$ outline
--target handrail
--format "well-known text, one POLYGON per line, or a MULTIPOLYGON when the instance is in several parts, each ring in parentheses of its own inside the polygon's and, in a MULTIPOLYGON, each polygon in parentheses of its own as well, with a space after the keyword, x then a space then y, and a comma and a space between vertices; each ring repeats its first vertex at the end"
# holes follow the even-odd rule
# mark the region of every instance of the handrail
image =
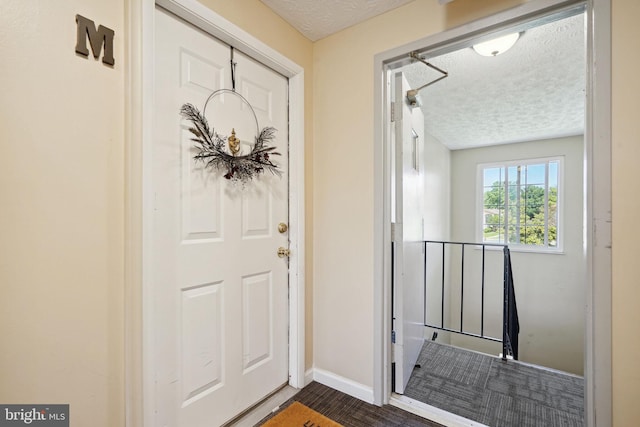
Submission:
POLYGON ((508 245, 503 244, 424 240, 424 287, 425 295, 424 318, 424 326, 440 330, 502 343, 502 359, 506 360, 508 355, 517 360, 518 356, 518 340, 519 326, 510 255, 508 245), (504 260, 503 273, 503 304, 502 339, 485 335, 484 327, 485 309, 485 251, 487 247, 502 248, 504 260), (465 287, 464 274, 465 250, 467 246, 482 248, 482 258, 480 334, 470 333, 463 330, 464 312, 464 293, 465 287), (446 250, 446 245, 459 245, 461 249, 460 310, 460 328, 456 330, 445 326, 444 318, 445 308, 445 290, 446 282, 445 278, 446 250), (437 244, 442 245, 441 309, 440 325, 427 324, 427 308, 426 304, 427 294, 427 244, 437 244))

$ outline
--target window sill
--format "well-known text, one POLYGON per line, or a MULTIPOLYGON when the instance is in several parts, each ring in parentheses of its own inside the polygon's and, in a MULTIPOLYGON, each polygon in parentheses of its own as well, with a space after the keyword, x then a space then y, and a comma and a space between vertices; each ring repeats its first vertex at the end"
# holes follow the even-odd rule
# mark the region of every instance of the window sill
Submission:
MULTIPOLYGON (((553 249, 546 248, 542 248, 530 247, 519 245, 508 245, 510 252, 529 253, 543 254, 554 255, 563 255, 566 253, 560 248, 551 248, 553 249)), ((491 251, 502 251, 504 248, 497 246, 486 246, 485 249, 491 251)), ((474 248, 480 250, 482 249, 481 245, 474 248)))

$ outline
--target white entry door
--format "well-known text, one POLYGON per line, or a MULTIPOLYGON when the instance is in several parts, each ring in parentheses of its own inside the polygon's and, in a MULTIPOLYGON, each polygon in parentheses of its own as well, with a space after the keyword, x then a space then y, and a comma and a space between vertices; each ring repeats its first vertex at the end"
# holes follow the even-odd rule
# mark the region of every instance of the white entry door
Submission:
MULTIPOLYGON (((153 298, 151 320, 154 353, 155 419, 151 425, 159 427, 209 427, 221 425, 288 382, 288 259, 278 257, 278 248, 288 248, 288 234, 277 229, 280 223, 288 224, 288 80, 239 52, 234 51, 236 91, 248 100, 256 114, 260 129, 270 125, 277 129, 273 144, 282 155, 270 157, 283 171, 282 178, 266 172, 243 186, 225 179, 223 171, 210 170, 192 159, 196 152, 189 128, 191 124, 179 115, 181 106, 189 102, 202 111, 208 96, 220 88, 231 88, 230 47, 161 9, 155 12, 154 92, 152 167, 153 221, 151 232, 149 281, 153 298)), ((250 152, 258 130, 250 107, 232 92, 212 97, 207 105, 206 114, 210 127, 222 136, 229 137, 233 129, 241 142, 241 154, 250 152)))
POLYGON ((410 88, 402 73, 397 73, 394 77, 395 128, 394 137, 394 216, 394 275, 393 279, 394 297, 394 334, 395 392, 403 394, 417 360, 424 341, 424 300, 423 235, 424 163, 423 159, 424 129, 423 114, 419 108, 412 109, 407 103, 406 94, 410 88))

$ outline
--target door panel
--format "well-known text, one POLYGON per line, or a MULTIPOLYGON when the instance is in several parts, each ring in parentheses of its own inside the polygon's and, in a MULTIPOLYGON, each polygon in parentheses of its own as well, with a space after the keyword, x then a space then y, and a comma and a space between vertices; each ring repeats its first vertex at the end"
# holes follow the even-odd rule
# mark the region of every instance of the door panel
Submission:
POLYGON ((229 69, 230 47, 174 17, 161 9, 156 9, 153 142, 151 162, 154 200, 150 279, 152 284, 156 395, 156 426, 192 427, 221 425, 288 382, 288 261, 277 256, 278 247, 288 247, 288 236, 277 232, 278 222, 288 223, 288 202, 287 79, 238 52, 233 55, 236 65, 236 88, 253 106, 258 122, 258 129, 251 108, 233 93, 223 93, 211 98, 204 109, 206 100, 216 89, 232 87, 229 69), (191 124, 179 116, 180 106, 189 102, 205 114, 211 128, 222 136, 229 136, 233 128, 241 142, 241 155, 252 150, 258 130, 271 125, 277 129, 274 143, 282 156, 273 158, 283 172, 282 178, 266 172, 248 183, 233 183, 223 177, 224 172, 214 171, 192 160, 196 152, 189 128, 191 124))
POLYGON ((245 373, 273 357, 273 337, 270 322, 273 316, 272 307, 264 302, 273 300, 273 292, 272 275, 268 272, 250 275, 242 278, 243 298, 243 369, 245 373))
POLYGON ((395 107, 396 115, 395 120, 394 149, 395 161, 394 168, 395 190, 394 206, 395 212, 394 289, 394 323, 395 337, 394 352, 395 374, 395 392, 403 393, 415 365, 424 341, 424 307, 423 230, 423 193, 424 177, 421 145, 424 141, 423 132, 423 118, 420 109, 411 109, 407 104, 405 94, 410 87, 401 72, 394 75, 395 107))
POLYGON ((185 402, 197 398, 202 394, 220 385, 222 381, 222 340, 223 334, 222 325, 222 288, 221 283, 215 283, 189 289, 182 289, 182 317, 181 321, 183 342, 182 347, 183 357, 181 362, 182 382, 182 397, 185 402))
POLYGON ((193 161, 193 156, 197 153, 191 140, 193 136, 188 130, 183 128, 181 132, 181 172, 182 194, 181 202, 182 234, 184 240, 197 241, 222 238, 222 221, 223 203, 221 187, 223 183, 219 180, 212 180, 207 172, 193 161))

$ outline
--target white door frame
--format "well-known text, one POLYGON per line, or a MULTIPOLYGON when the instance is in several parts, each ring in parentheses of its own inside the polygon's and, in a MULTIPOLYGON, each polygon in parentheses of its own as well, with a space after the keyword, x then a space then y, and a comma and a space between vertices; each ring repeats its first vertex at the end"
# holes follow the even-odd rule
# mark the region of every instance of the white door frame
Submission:
POLYGON ((581 3, 586 4, 587 18, 587 97, 585 143, 585 169, 586 173, 585 204, 585 252, 587 260, 587 272, 585 366, 585 419, 588 426, 608 426, 612 424, 611 373, 611 113, 611 23, 611 0, 533 0, 522 5, 483 19, 412 42, 376 55, 374 62, 374 168, 376 172, 374 180, 374 340, 374 403, 388 404, 391 393, 391 314, 390 236, 390 154, 388 141, 390 134, 388 107, 385 103, 388 93, 387 75, 393 63, 395 67, 413 51, 427 52, 437 55, 466 42, 471 46, 471 40, 497 31, 508 25, 530 20, 555 12, 574 8, 581 3))
POLYGON ((125 224, 125 340, 125 387, 126 425, 152 427, 154 404, 153 328, 148 273, 151 267, 151 244, 152 187, 150 158, 152 140, 154 11, 157 4, 197 27, 289 78, 289 238, 292 255, 289 260, 289 384, 296 388, 304 387, 305 351, 305 293, 304 152, 304 69, 261 41, 195 0, 129 0, 126 4, 126 94, 125 114, 126 124, 126 143, 125 184, 126 189, 125 224))

